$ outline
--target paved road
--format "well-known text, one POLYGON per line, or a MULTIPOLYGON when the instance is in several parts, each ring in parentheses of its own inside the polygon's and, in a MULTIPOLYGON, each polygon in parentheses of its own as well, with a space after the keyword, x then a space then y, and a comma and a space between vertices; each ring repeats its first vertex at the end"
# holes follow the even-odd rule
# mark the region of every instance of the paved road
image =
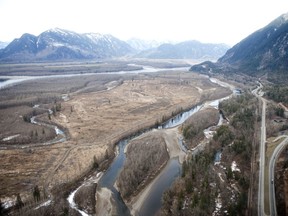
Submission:
POLYGON ((259 182, 258 201, 258 215, 266 215, 265 212, 264 207, 265 187, 264 189, 265 177, 265 158, 266 154, 265 153, 266 133, 266 100, 261 97, 259 97, 262 101, 262 113, 261 130, 260 149, 259 153, 260 153, 259 173, 259 182), (259 204, 260 201, 260 206, 259 204))
MULTIPOLYGON (((264 182, 265 178, 265 157, 266 129, 266 105, 267 101, 263 97, 262 87, 263 87, 259 81, 259 86, 251 92, 262 101, 262 105, 261 128, 261 135, 259 155, 260 154, 259 168, 258 203, 258 216, 266 215, 264 207, 264 199, 265 195, 264 192, 265 186, 264 182)), ((269 203, 270 215, 276 216, 277 214, 275 194, 274 179, 275 164, 279 155, 284 148, 288 143, 288 136, 284 135, 279 137, 274 140, 275 142, 282 138, 285 138, 274 150, 269 162, 269 175, 268 179, 269 191, 269 203)))
POLYGON ((263 87, 261 83, 259 81, 259 86, 254 90, 252 92, 254 95, 262 101, 262 107, 261 126, 261 134, 259 150, 260 157, 259 162, 259 174, 258 193, 258 214, 259 216, 266 215, 265 213, 264 204, 264 191, 265 163, 265 153, 266 133, 266 100, 261 96, 263 96, 263 92, 261 90, 263 87))
POLYGON ((285 137, 285 139, 275 148, 270 160, 269 165, 269 191, 270 209, 270 215, 277 215, 276 201, 275 196, 274 177, 275 166, 277 159, 279 155, 287 144, 288 144, 288 136, 282 136, 274 140, 275 141, 279 140, 277 139, 279 138, 283 138, 285 137))

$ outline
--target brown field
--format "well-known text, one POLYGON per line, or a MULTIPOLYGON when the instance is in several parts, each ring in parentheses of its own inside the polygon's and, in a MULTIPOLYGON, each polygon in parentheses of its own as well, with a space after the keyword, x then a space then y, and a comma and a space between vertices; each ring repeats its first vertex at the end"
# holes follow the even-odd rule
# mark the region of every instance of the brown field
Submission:
MULTIPOLYGON (((86 172, 92 168, 95 158, 99 164, 114 153, 114 147, 117 141, 142 129, 152 126, 182 109, 186 109, 204 100, 218 98, 231 92, 211 82, 205 77, 192 73, 178 71, 172 72, 167 72, 132 75, 92 75, 64 78, 53 78, 28 81, 16 86, 2 90, 6 94, 1 94, 0 119, 1 133, 0 138, 20 134, 17 138, 11 140, 9 145, 13 145, 14 149, 0 149, 1 160, 0 169, 0 198, 3 202, 7 198, 19 193, 24 201, 32 198, 32 188, 38 184, 42 194, 43 188, 50 190, 53 186, 79 179, 86 172), (33 125, 22 120, 19 116, 31 112, 32 106, 39 104, 46 109, 55 106, 55 101, 61 104, 61 110, 51 117, 51 121, 65 128, 69 135, 69 140, 51 145, 42 145, 43 141, 48 139, 48 132, 44 134, 40 133, 38 142, 31 142, 22 149, 21 144, 18 148, 14 147, 20 144, 19 140, 29 134, 31 130, 43 130, 43 126, 33 125), (61 100, 62 94, 68 94, 68 101, 61 100), (20 129, 25 127, 27 130, 20 129)), ((50 121, 46 112, 37 117, 43 121, 50 121)))

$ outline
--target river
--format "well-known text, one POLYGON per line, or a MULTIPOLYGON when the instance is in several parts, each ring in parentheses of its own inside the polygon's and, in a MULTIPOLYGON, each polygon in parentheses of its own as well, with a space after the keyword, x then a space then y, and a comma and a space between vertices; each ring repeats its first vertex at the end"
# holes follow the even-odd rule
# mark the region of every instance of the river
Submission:
MULTIPOLYGON (((159 175, 149 194, 140 209, 140 212, 137 212, 138 215, 155 215, 161 207, 161 199, 164 192, 170 187, 177 177, 181 176, 181 171, 182 167, 177 158, 172 158, 174 159, 170 159, 168 163, 159 175)), ((103 188, 108 188, 112 193, 112 197, 116 206, 117 214, 120 215, 130 215, 130 211, 126 205, 123 201, 120 194, 114 186, 118 176, 121 170, 124 165, 126 158, 124 151, 127 144, 133 137, 129 137, 120 141, 117 145, 118 151, 118 155, 114 159, 110 166, 99 181, 97 190, 103 188)), ((161 130, 175 127, 180 125, 184 123, 190 116, 199 111, 204 104, 200 104, 195 106, 189 110, 181 113, 171 118, 158 127, 158 130, 161 130)), ((218 102, 229 98, 228 96, 223 98, 211 101, 207 104, 218 109, 218 102)), ((179 144, 182 150, 185 151, 182 145, 180 141, 179 144)), ((74 202, 69 204, 75 208, 74 202)), ((222 119, 220 118, 219 122, 222 122, 222 119)), ((213 82, 217 82, 214 79, 213 82)), ((223 85, 222 81, 220 85, 223 85)))
MULTIPOLYGON (((140 209, 139 215, 154 215, 161 207, 161 199, 164 192, 166 190, 170 187, 177 177, 181 176, 181 165, 176 157, 168 161, 168 163, 159 175, 149 194, 140 209)), ((107 188, 112 191, 112 196, 115 202, 118 215, 130 215, 130 211, 122 200, 121 196, 114 186, 118 175, 124 165, 126 158, 124 151, 126 145, 132 137, 122 140, 117 144, 118 148, 118 155, 117 155, 108 169, 103 175, 99 181, 98 188, 107 188)), ((8 80, 0 82, 0 89, 15 85, 27 80, 51 78, 60 78, 76 76, 91 75, 96 75, 94 74, 89 73, 85 74, 54 75, 47 76, 19 77, 0 77, 8 80)), ((194 107, 173 117, 158 127, 158 130, 172 128, 180 125, 186 121, 189 117, 200 110, 203 105, 194 106, 194 107)), ((99 74, 131 74, 146 73, 164 71, 183 70, 187 72, 188 68, 160 68, 162 69, 143 66, 143 70, 113 72, 107 73, 96 73, 99 74)), ((72 208, 77 209, 77 206, 74 201, 74 195, 77 191, 73 191, 68 200, 72 208)), ((218 109, 219 100, 220 101, 227 98, 227 97, 221 99, 212 101, 211 105, 218 109)), ((211 81, 224 86, 223 82, 218 82, 214 79, 210 79, 211 81)), ((58 134, 63 132, 58 128, 54 126, 57 134, 58 134)), ((31 123, 37 123, 34 118, 31 119, 31 123)), ((78 211, 83 215, 88 215, 83 211, 78 211)), ((53 139, 49 144, 54 143, 53 139)), ((183 146, 181 147, 184 152, 183 146)), ((55 141, 59 143, 59 140, 55 141)))
MULTIPOLYGON (((140 215, 153 215, 152 212, 156 213, 156 212, 161 206, 161 199, 162 195, 167 188, 169 188, 174 181, 181 173, 181 165, 178 161, 178 159, 171 159, 168 163, 164 169, 161 173, 160 178, 156 183, 157 186, 153 187, 152 191, 149 195, 142 208, 141 209, 140 215)), ((121 170, 125 163, 126 157, 124 150, 131 137, 122 140, 117 144, 118 148, 118 154, 109 168, 104 174, 100 180, 97 188, 107 188, 112 191, 112 196, 115 201, 118 215, 130 215, 129 210, 123 201, 119 193, 115 188, 114 185, 119 174, 121 170)), ((173 117, 157 128, 162 129, 166 129, 178 126, 180 125, 192 115, 200 110, 201 105, 197 105, 189 110, 181 113, 173 117)), ((137 135, 139 136, 144 133, 137 135)))
POLYGON ((149 73, 153 73, 163 71, 173 71, 177 70, 184 71, 188 71, 190 67, 162 68, 157 68, 149 66, 137 65, 134 66, 140 66, 144 69, 127 71, 109 72, 89 73, 78 73, 72 74, 56 75, 36 76, 0 76, 0 79, 2 79, 5 81, 0 81, 0 90, 9 87, 17 85, 21 83, 21 82, 38 79, 57 78, 63 78, 70 77, 95 75, 104 74, 130 74, 149 73))
MULTIPOLYGON (((151 191, 147 198, 144 202, 140 210, 139 215, 154 215, 161 207, 161 199, 164 192, 170 187, 177 177, 181 176, 181 165, 176 157, 171 159, 158 177, 157 180, 153 186, 151 191)), ((105 187, 109 189, 114 193, 113 197, 116 202, 118 215, 128 215, 130 214, 129 210, 123 202, 118 192, 114 187, 115 181, 125 162, 126 156, 124 152, 125 147, 128 142, 131 138, 129 138, 121 141, 117 144, 119 149, 118 154, 109 168, 104 174, 102 178, 99 183, 99 188, 105 187), (120 197, 119 201, 117 197, 120 197)), ((192 115, 200 110, 203 105, 201 104, 195 106, 189 110, 181 113, 171 118, 158 127, 158 129, 167 129, 171 128, 176 127, 182 124, 192 115)), ((219 101, 228 98, 226 97, 219 99, 209 102, 209 105, 218 108, 219 101)), ((180 145, 184 152, 183 146, 180 145)))

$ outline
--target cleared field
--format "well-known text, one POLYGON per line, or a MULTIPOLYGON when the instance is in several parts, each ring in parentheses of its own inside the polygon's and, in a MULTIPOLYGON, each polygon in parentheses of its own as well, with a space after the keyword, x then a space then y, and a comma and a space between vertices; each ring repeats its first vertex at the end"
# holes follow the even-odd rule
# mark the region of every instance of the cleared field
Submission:
MULTIPOLYGON (((50 189, 54 186, 78 179, 86 172, 91 169, 95 160, 100 164, 110 156, 114 154, 114 147, 118 140, 157 123, 170 116, 182 109, 186 109, 204 100, 218 98, 231 93, 229 91, 211 82, 205 77, 196 74, 178 71, 132 75, 96 75, 56 79, 43 79, 26 82, 6 90, 5 96, 1 96, 1 101, 5 104, 6 100, 15 103, 1 110, 1 129, 8 121, 5 117, 7 112, 16 113, 10 109, 20 109, 22 102, 30 99, 39 94, 38 101, 24 105, 29 109, 36 104, 40 104, 42 107, 51 108, 56 102, 47 100, 44 104, 41 100, 52 93, 57 98, 57 103, 61 103, 61 108, 55 115, 51 115, 51 121, 67 129, 70 135, 70 139, 62 143, 40 146, 35 143, 24 149, 18 149, 0 150, 1 163, 0 168, 0 176, 1 182, 0 191, 0 199, 5 202, 5 197, 11 197, 15 194, 20 193, 23 200, 33 198, 32 190, 35 185, 39 186, 42 197, 43 188, 50 189), (68 101, 61 100, 62 94, 68 94, 68 101), (17 98, 17 94, 22 94, 23 98, 17 98)), ((38 117, 45 121, 49 121, 47 113, 38 117)), ((10 136, 16 133, 8 134, 11 129, 7 129, 4 136, 10 136)), ((16 114, 10 118, 18 119, 20 117, 16 114)), ((11 145, 20 144, 17 142, 13 143, 11 139, 11 145)), ((13 121, 9 124, 14 125, 13 121)), ((42 126, 32 125, 38 127, 42 126)))

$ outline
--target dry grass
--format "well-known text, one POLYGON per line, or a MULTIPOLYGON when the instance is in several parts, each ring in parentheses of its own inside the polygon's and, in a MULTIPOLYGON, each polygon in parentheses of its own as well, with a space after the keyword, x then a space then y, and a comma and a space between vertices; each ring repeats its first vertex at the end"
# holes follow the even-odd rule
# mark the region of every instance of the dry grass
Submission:
POLYGON ((104 62, 67 62, 45 63, 38 63, 16 64, 0 64, 0 76, 22 76, 20 75, 29 76, 40 76, 64 74, 92 73, 109 72, 119 71, 124 70, 128 71, 133 70, 141 69, 141 67, 134 66, 128 65, 128 63, 124 61, 116 61, 104 62))
MULTIPOLYGON (((31 189, 38 184, 42 193, 44 187, 57 185, 79 178, 82 174, 91 168, 95 157, 98 161, 103 161, 107 154, 112 155, 115 143, 122 138, 144 128, 154 125, 157 121, 161 122, 163 116, 171 116, 172 113, 181 108, 185 109, 199 103, 203 98, 210 99, 230 92, 212 83, 206 78, 192 73, 176 72, 164 72, 151 74, 111 76, 85 76, 83 81, 83 77, 74 77, 70 79, 62 79, 36 80, 24 83, 6 91, 8 98, 12 95, 11 100, 17 100, 21 101, 33 96, 33 92, 40 94, 43 86, 43 92, 50 94, 49 90, 58 97, 75 87, 74 92, 85 88, 89 85, 90 90, 70 95, 71 99, 62 103, 62 110, 56 116, 52 116, 52 121, 66 128, 72 136, 69 141, 49 146, 37 147, 32 146, 26 149, 1 150, 0 180, 1 178, 0 199, 20 192, 23 200, 32 195, 31 189), (119 86, 107 91, 96 91, 100 89, 107 89, 106 85, 116 80, 119 86), (22 92, 25 97, 16 99, 17 92, 22 92)), ((43 106, 51 107, 52 103, 43 106)), ((47 115, 42 118, 47 120, 47 115)), ((1 101, 5 101, 4 96, 1 101)))
POLYGON ((0 138, 0 144, 7 145, 7 146, 11 145, 15 145, 31 143, 35 143, 44 142, 50 140, 54 138, 56 134, 54 129, 33 124, 24 121, 23 118, 26 115, 31 115, 36 114, 35 115, 43 113, 47 115, 46 110, 36 109, 26 106, 18 106, 16 107, 8 108, 4 109, 0 109, 0 125, 1 129, 0 138), (12 136, 16 137, 11 139, 6 139, 12 136))

